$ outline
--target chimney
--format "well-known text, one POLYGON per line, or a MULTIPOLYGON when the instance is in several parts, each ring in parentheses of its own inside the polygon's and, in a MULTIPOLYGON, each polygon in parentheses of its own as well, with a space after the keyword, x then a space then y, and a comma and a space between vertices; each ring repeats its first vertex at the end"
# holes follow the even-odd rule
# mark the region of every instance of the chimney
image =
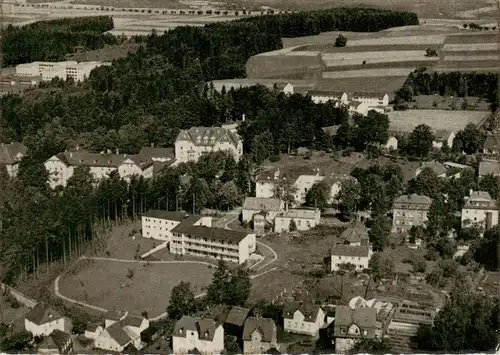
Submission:
POLYGON ((246 118, 244 112, 242 115, 242 122, 246 122, 245 121, 246 118))
POLYGON ((74 157, 73 156, 73 152, 70 152, 70 158, 74 157))
POLYGON ((152 143, 151 144, 151 148, 154 148, 154 145, 156 144, 152 143))
POLYGON ((472 196, 473 193, 473 189, 470 189, 469 192, 469 196, 472 196))

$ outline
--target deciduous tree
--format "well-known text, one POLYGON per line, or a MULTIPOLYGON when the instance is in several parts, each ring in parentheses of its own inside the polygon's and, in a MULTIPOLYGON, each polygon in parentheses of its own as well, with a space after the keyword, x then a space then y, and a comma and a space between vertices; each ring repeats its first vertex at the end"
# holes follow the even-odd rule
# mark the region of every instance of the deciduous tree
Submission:
POLYGON ((182 281, 176 286, 172 290, 169 306, 168 306, 167 310, 169 318, 176 319, 180 319, 184 315, 191 315, 195 310, 195 300, 193 291, 190 283, 182 281))

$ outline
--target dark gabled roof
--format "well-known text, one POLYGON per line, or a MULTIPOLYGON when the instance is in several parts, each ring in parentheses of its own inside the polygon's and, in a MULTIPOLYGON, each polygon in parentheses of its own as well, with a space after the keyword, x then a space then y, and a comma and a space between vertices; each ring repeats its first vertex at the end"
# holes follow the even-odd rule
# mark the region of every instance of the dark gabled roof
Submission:
POLYGON ((341 235, 341 238, 349 242, 350 243, 357 243, 362 241, 363 240, 369 239, 368 233, 368 229, 360 222, 357 221, 343 231, 341 235))
POLYGON ((383 99, 383 97, 388 93, 376 92, 353 92, 352 95, 353 98, 358 97, 374 98, 383 99))
POLYGON ((443 141, 448 140, 450 136, 453 132, 448 130, 436 130, 435 133, 435 141, 443 141))
POLYGON ((368 257, 369 253, 369 247, 367 246, 361 246, 341 245, 336 245, 332 247, 331 251, 331 255, 340 256, 362 257, 368 257))
POLYGON ((54 339, 50 336, 45 336, 42 341, 38 347, 38 350, 46 350, 44 351, 51 350, 60 351, 60 347, 55 343, 54 339))
POLYGON ((244 323, 250 312, 250 310, 249 309, 235 306, 236 307, 232 307, 228 314, 226 318, 225 323, 235 325, 241 327, 245 324, 244 323))
POLYGON ((242 337, 244 341, 251 341, 251 337, 253 333, 257 330, 261 334, 263 342, 271 342, 275 338, 276 332, 276 326, 273 320, 269 318, 262 318, 250 317, 246 319, 244 324, 243 335, 242 337))
POLYGON ((121 321, 122 327, 129 326, 135 327, 139 328, 144 320, 144 318, 140 317, 131 316, 127 316, 126 318, 121 321))
POLYGON ((478 172, 479 176, 484 176, 490 174, 496 175, 500 175, 500 162, 496 161, 484 161, 484 160, 479 163, 479 168, 478 172))
POLYGON ((28 148, 22 144, 17 142, 13 142, 9 144, 0 144, 0 165, 12 165, 20 161, 17 157, 18 154, 24 155, 28 152, 28 148))
POLYGON ((25 319, 26 319, 35 324, 40 325, 50 322, 55 321, 53 320, 64 318, 60 314, 42 303, 39 303, 25 315, 25 319))
POLYGON ((180 222, 184 220, 188 215, 184 212, 171 211, 161 210, 149 210, 143 214, 143 217, 147 217, 161 219, 172 221, 176 221, 180 222))
POLYGON ((127 333, 123 330, 121 322, 116 322, 106 329, 106 330, 112 339, 113 338, 120 346, 124 346, 128 344, 131 340, 131 339, 127 333))
POLYGON ((176 139, 179 139, 185 140, 184 136, 185 137, 194 144, 198 146, 213 146, 220 141, 225 137, 228 137, 229 141, 236 147, 240 141, 240 140, 237 134, 231 131, 224 128, 218 127, 193 127, 188 130, 181 131, 176 139))
POLYGON ((221 304, 220 304, 205 312, 204 315, 208 318, 213 319, 219 323, 221 324, 225 323, 227 317, 229 313, 229 307, 221 304))
POLYGON ((186 337, 186 331, 194 331, 198 333, 199 339, 204 340, 212 341, 216 330, 218 328, 218 324, 212 319, 204 318, 200 319, 196 319, 190 316, 184 316, 179 320, 177 321, 174 327, 173 336, 182 337, 186 337))
POLYGON ((246 197, 243 206, 243 210, 254 210, 275 211, 279 211, 281 206, 281 200, 277 198, 266 198, 250 197, 246 197))
POLYGON ((299 310, 304 316, 306 321, 314 322, 318 315, 320 308, 319 306, 316 306, 308 302, 305 302, 301 304, 295 303, 289 303, 285 305, 283 312, 283 317, 286 319, 293 319, 293 314, 294 316, 295 311, 299 310))
POLYGON ((175 157, 174 150, 173 148, 148 147, 143 147, 138 154, 146 158, 168 158, 172 159, 175 157))
POLYGON ((417 208, 416 204, 422 208, 426 209, 430 208, 432 202, 432 198, 423 195, 413 194, 410 195, 402 195, 394 199, 393 208, 401 208, 403 207, 399 205, 405 206, 403 208, 417 208))
POLYGON ((352 309, 347 306, 337 306, 335 316, 335 324, 341 326, 349 326, 354 323, 358 326, 363 329, 371 328, 375 328, 376 324, 377 310, 374 308, 365 307, 361 308, 352 309))
POLYGON ((237 231, 227 229, 219 228, 215 228, 203 226, 185 225, 181 223, 172 230, 172 233, 178 233, 187 234, 199 237, 204 237, 213 240, 221 241, 230 243, 237 244, 243 240, 248 234, 247 232, 237 231))

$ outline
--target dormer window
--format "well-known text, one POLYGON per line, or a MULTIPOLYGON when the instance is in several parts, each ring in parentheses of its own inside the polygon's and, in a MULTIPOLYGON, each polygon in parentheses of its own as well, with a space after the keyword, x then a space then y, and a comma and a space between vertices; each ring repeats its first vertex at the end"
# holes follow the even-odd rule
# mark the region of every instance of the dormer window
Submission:
POLYGON ((97 160, 94 160, 93 163, 97 163, 97 160))
POLYGON ((209 332, 207 332, 209 331, 205 332, 204 336, 205 334, 205 337, 207 337, 209 336, 209 332))
POLYGON ((181 327, 179 330, 179 334, 182 334, 183 330, 181 327))

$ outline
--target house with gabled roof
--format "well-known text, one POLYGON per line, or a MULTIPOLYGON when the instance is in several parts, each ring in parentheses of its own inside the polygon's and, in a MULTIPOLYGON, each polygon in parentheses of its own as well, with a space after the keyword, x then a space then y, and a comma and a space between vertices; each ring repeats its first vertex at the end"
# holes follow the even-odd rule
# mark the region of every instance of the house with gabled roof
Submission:
POLYGON ((370 92, 353 92, 351 96, 351 100, 367 104, 366 105, 371 108, 374 107, 385 107, 389 105, 389 101, 390 99, 388 93, 370 92))
POLYGON ((5 168, 8 175, 12 178, 17 176, 20 160, 27 154, 28 148, 22 144, 17 142, 13 142, 9 144, 0 143, 0 168, 5 168))
POLYGON ((316 208, 309 208, 303 207, 301 208, 288 209, 287 211, 282 212, 275 217, 274 226, 274 230, 276 233, 289 232, 291 223, 295 223, 296 229, 300 231, 304 231, 309 230, 315 227, 320 224, 321 216, 321 211, 316 208))
POLYGON ((193 161, 197 161, 203 154, 220 151, 227 151, 238 161, 241 157, 243 153, 243 144, 237 133, 220 127, 193 127, 188 130, 182 130, 179 134, 175 142, 175 155, 177 163, 181 163, 193 161))
POLYGON ((281 212, 284 208, 284 202, 278 198, 249 197, 246 197, 243 205, 242 212, 242 222, 246 223, 252 221, 255 214, 263 212, 265 213, 266 221, 273 222, 276 215, 281 212))
POLYGON ((499 210, 496 199, 495 201, 488 192, 482 191, 470 191, 470 195, 465 197, 465 203, 462 209, 461 219, 463 228, 464 227, 478 226, 483 231, 490 229, 498 225, 499 217, 499 210))
POLYGON ((488 160, 484 159, 479 163, 478 174, 479 178, 481 178, 487 175, 500 176, 500 162, 495 160, 488 160))
POLYGON ((234 336, 238 338, 242 338, 244 324, 250 313, 250 309, 236 306, 235 306, 230 309, 224 322, 224 326, 225 334, 234 336))
POLYGON ((455 132, 448 130, 439 130, 435 131, 435 138, 433 142, 433 148, 438 149, 442 149, 444 145, 451 149, 453 145, 454 139, 456 135, 455 132))
POLYGON ((63 152, 55 155, 48 159, 44 164, 45 168, 49 174, 49 184, 52 189, 58 186, 66 186, 74 171, 78 167, 88 167, 95 183, 108 178, 112 172, 117 171, 122 178, 129 182, 132 176, 141 176, 145 178, 151 178, 153 175, 153 162, 150 160, 144 160, 140 155, 113 154, 109 151, 106 153, 93 153, 79 149, 63 152))
POLYGON ((348 100, 348 93, 341 91, 333 91, 323 90, 317 87, 313 89, 306 92, 308 96, 310 96, 312 101, 317 104, 321 103, 325 103, 330 101, 337 102, 340 104, 347 105, 349 101, 348 100))
POLYGON ((129 345, 133 345, 137 349, 142 349, 141 333, 149 327, 149 322, 146 318, 130 316, 127 311, 108 311, 105 316, 105 327, 95 339, 94 344, 95 347, 100 349, 121 352, 129 345))
POLYGON ((45 336, 44 338, 37 348, 37 352, 40 354, 66 354, 72 351, 72 340, 71 335, 65 332, 55 329, 49 336, 45 336))
POLYGON ((396 198, 393 203, 393 232, 402 233, 406 233, 414 226, 425 226, 428 219, 428 212, 432 203, 432 199, 426 196, 415 194, 409 195, 402 195, 396 198))
POLYGON ((368 228, 364 224, 359 221, 355 221, 344 230, 340 236, 340 238, 343 242, 345 244, 352 246, 368 246, 369 242, 368 228))
POLYGON ((485 140, 483 148, 483 153, 485 154, 494 155, 498 155, 500 152, 500 140, 498 136, 496 135, 488 135, 485 140))
POLYGON ((25 315, 24 323, 26 331, 30 332, 35 336, 48 336, 55 330, 59 330, 66 333, 70 333, 72 328, 71 320, 63 316, 59 313, 43 303, 39 303, 25 315))
POLYGON ((418 167, 415 173, 415 177, 416 177, 426 169, 429 169, 436 174, 436 176, 443 178, 447 177, 447 173, 448 169, 447 170, 446 166, 439 162, 435 161, 432 161, 428 162, 422 162, 419 168, 418 167))
POLYGON ((274 320, 269 318, 255 317, 248 317, 244 324, 242 340, 243 340, 243 350, 244 354, 262 354, 272 348, 280 349, 277 341, 277 329, 274 320))
POLYGON ((325 324, 325 313, 321 307, 307 302, 301 303, 289 303, 285 304, 283 312, 284 324, 284 331, 286 332, 309 335, 310 336, 319 337, 319 331, 325 324))
POLYGON ((377 310, 373 308, 368 308, 368 307, 352 309, 347 306, 337 306, 336 311, 334 325, 335 351, 337 353, 344 353, 350 350, 359 341, 363 339, 374 339, 382 337, 381 323, 377 321, 377 310))
POLYGON ((343 244, 339 244, 333 246, 330 251, 330 261, 331 271, 337 271, 343 268, 345 264, 350 264, 354 265, 354 271, 362 271, 369 267, 369 262, 373 254, 371 245, 359 246, 354 246, 343 244))
POLYGON ((192 350, 196 349, 201 353, 220 353, 224 348, 224 331, 223 326, 212 319, 204 318, 196 318, 189 316, 184 316, 176 322, 172 336, 172 349, 175 354, 183 354, 192 353, 192 350))

